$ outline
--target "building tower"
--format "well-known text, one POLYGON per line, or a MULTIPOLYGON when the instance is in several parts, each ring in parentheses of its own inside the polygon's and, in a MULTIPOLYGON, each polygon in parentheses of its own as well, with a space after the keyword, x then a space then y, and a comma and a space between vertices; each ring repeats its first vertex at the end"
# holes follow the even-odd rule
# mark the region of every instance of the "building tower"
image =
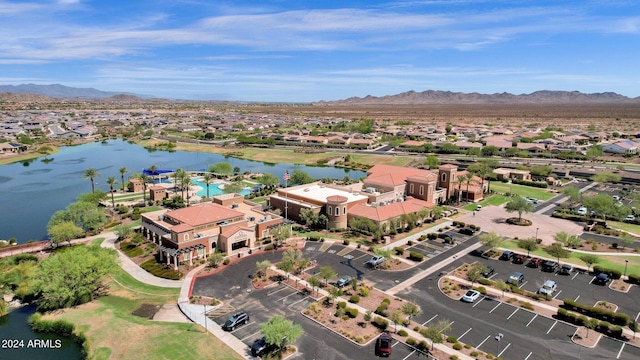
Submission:
POLYGON ((333 195, 326 198, 327 202, 326 209, 328 220, 327 227, 328 229, 335 228, 347 228, 347 204, 348 198, 344 196, 337 195, 333 195))
POLYGON ((455 195, 457 183, 458 179, 457 178, 458 166, 451 164, 444 164, 439 167, 438 180, 438 187, 447 189, 447 194, 445 198, 450 199, 455 195))

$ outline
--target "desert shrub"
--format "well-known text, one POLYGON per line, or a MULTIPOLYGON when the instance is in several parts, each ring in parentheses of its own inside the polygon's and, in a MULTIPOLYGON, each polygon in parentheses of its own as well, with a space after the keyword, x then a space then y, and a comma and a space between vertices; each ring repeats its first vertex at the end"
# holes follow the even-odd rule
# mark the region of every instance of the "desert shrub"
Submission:
POLYGON ((365 286, 362 286, 359 291, 361 297, 367 297, 369 294, 369 288, 365 286))
POLYGON ((457 339, 455 336, 450 336, 452 335, 448 336, 447 335, 446 341, 449 343, 457 343, 458 340, 457 339))
POLYGON ((408 339, 407 337, 406 343, 411 346, 415 346, 417 343, 418 342, 414 339, 410 337, 408 339))
POLYGON ((487 293, 487 291, 485 287, 484 286, 480 286, 475 289, 483 295, 486 295, 487 293))
POLYGON ((640 275, 634 274, 629 274, 628 277, 628 281, 633 284, 640 284, 640 275))
POLYGON ((388 305, 390 305, 391 304, 391 300, 387 298, 384 298, 382 301, 382 303, 384 303, 388 305))
POLYGON ((358 309, 354 308, 346 308, 345 311, 346 315, 351 318, 355 318, 357 317, 359 312, 358 309))
POLYGON ((373 320, 372 322, 374 326, 375 326, 381 330, 386 330, 389 324, 388 320, 385 319, 379 316, 376 316, 373 320))
POLYGON ((354 294, 350 297, 349 302, 356 304, 360 301, 360 297, 359 296, 354 294))
POLYGON ((181 272, 170 268, 166 268, 164 264, 157 263, 155 259, 150 259, 139 265, 141 268, 154 275, 159 277, 168 279, 173 280, 179 280, 182 276, 181 272))
POLYGON ((378 306, 375 311, 375 313, 384 316, 386 316, 387 310, 387 306, 383 304, 383 305, 378 306))
POLYGON ((266 251, 274 250, 275 247, 274 244, 269 244, 265 246, 264 249, 266 251))
POLYGON ((395 254, 400 256, 404 254, 404 248, 400 247, 394 247, 395 254))
POLYGON ((346 302, 342 301, 340 302, 338 302, 337 305, 338 308, 346 308, 346 304, 347 306, 346 302))
POLYGON ((223 261, 223 265, 228 265, 230 263, 230 259, 229 258, 225 258, 223 261))
POLYGON ((485 278, 482 278, 478 280, 478 283, 482 285, 489 286, 493 285, 493 281, 490 280, 485 278))
POLYGON ((408 336, 408 332, 406 330, 402 329, 397 332, 398 335, 403 337, 408 336))
POLYGON ((409 259, 415 261, 420 262, 424 260, 424 255, 420 253, 411 251, 409 257, 409 259))
POLYGON ((459 351, 464 347, 458 342, 453 345, 453 349, 454 349, 458 351, 459 351))
POLYGON ((349 246, 348 245, 350 244, 350 240, 346 239, 343 240, 343 245, 349 246))
POLYGON ((418 343, 417 348, 422 351, 428 349, 428 345, 427 341, 423 340, 418 343))

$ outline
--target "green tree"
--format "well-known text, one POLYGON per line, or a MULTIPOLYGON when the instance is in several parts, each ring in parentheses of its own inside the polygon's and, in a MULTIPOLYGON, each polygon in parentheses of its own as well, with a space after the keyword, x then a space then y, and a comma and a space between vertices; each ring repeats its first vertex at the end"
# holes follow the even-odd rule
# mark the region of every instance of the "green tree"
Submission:
POLYGON ((580 191, 577 187, 571 186, 566 186, 560 191, 563 193, 567 196, 568 196, 570 201, 573 203, 578 202, 580 201, 582 196, 580 191))
POLYGON ((337 274, 333 268, 329 266, 321 266, 319 270, 318 276, 321 278, 325 280, 325 286, 329 285, 328 284, 328 279, 336 278, 337 274))
POLYGON ((121 176, 122 193, 123 192, 125 191, 125 176, 129 171, 126 167, 122 167, 118 169, 121 176))
POLYGON ((274 240, 276 246, 282 246, 283 242, 290 237, 291 237, 291 228, 285 225, 281 225, 271 230, 271 234, 274 240))
POLYGON ((52 245, 55 244, 56 246, 63 242, 68 242, 71 246, 71 240, 81 237, 84 233, 83 229, 77 226, 71 221, 66 221, 54 225, 48 228, 48 234, 52 245))
POLYGON ((265 323, 260 323, 260 330, 265 335, 267 343, 275 345, 282 351, 288 343, 293 343, 304 334, 301 326, 281 316, 274 316, 265 323))
POLYGON ((209 171, 219 175, 226 176, 232 174, 233 170, 233 166, 229 163, 225 162, 221 162, 213 165, 209 167, 209 171))
POLYGON ((269 260, 266 260, 262 261, 257 261, 256 264, 258 271, 257 273, 258 277, 265 277, 267 273, 267 271, 272 265, 270 261, 269 260))
POLYGON ((503 279, 497 279, 496 281, 495 279, 493 286, 497 289, 502 291, 502 297, 504 297, 504 292, 505 290, 510 288, 510 285, 506 283, 503 279))
POLYGON ((634 238, 625 233, 619 238, 619 242, 623 245, 623 248, 631 245, 635 242, 634 238))
POLYGON ((266 186, 269 186, 276 185, 280 184, 280 179, 276 176, 272 174, 268 173, 264 174, 258 178, 258 182, 266 186))
POLYGON ((109 185, 111 194, 112 203, 112 207, 115 207, 114 194, 114 188, 117 184, 117 180, 113 176, 109 176, 106 182, 109 185))
POLYGON ((620 182, 622 177, 618 174, 610 172, 603 171, 596 174, 591 177, 591 180, 595 182, 603 183, 614 182, 620 182))
POLYGON ((522 220, 522 214, 527 213, 532 211, 534 207, 533 203, 527 202, 524 198, 520 196, 516 196, 509 201, 505 205, 505 210, 508 212, 518 212, 518 222, 520 223, 522 220))
POLYGON ((587 329, 587 339, 589 336, 589 331, 594 329, 598 326, 599 322, 598 320, 593 318, 589 318, 585 323, 584 325, 587 329))
POLYGON ((221 252, 216 251, 208 255, 209 266, 212 268, 217 268, 222 261, 224 260, 224 256, 222 252, 221 252))
POLYGON ((547 165, 535 165, 531 167, 530 171, 531 175, 541 177, 546 177, 552 174, 554 169, 547 165))
POLYGON ((427 155, 425 160, 424 163, 429 169, 434 169, 438 168, 439 164, 439 161, 437 156, 433 155, 427 155))
POLYGON ((392 311, 389 315, 389 319, 394 323, 394 332, 397 332, 397 324, 399 323, 403 323, 405 318, 401 310, 397 309, 392 311))
POLYGON ((576 248, 580 246, 581 244, 581 240, 579 236, 575 234, 571 235, 563 231, 559 232, 554 235, 554 240, 555 240, 563 244, 564 246, 569 247, 576 248))
POLYGON ((527 257, 529 257, 531 251, 534 251, 538 249, 538 246, 537 239, 531 238, 527 238, 529 239, 522 239, 518 240, 518 247, 527 250, 527 257))
POLYGON ((102 209, 99 208, 97 204, 83 201, 78 201, 69 205, 66 209, 57 211, 51 218, 47 226, 48 229, 63 222, 71 222, 78 227, 85 231, 93 229, 96 229, 101 226, 106 222, 106 217, 102 209))
POLYGON ((204 174, 202 180, 204 183, 206 187, 206 197, 208 198, 210 197, 209 192, 211 182, 212 184, 213 178, 211 174, 207 172, 207 173, 204 174))
POLYGON ((244 185, 242 183, 238 182, 235 182, 231 183, 225 184, 223 189, 222 190, 226 193, 239 193, 244 189, 244 185))
POLYGON ((291 174, 291 177, 288 183, 292 186, 294 185, 298 185, 307 184, 315 181, 316 180, 312 177, 306 172, 302 170, 298 169, 294 169, 291 174))
POLYGON ((562 258, 566 258, 570 256, 571 252, 563 247, 563 244, 559 242, 555 242, 545 248, 545 251, 550 255, 557 258, 559 263, 561 257, 562 258))
POLYGON ((95 178, 100 176, 100 174, 93 168, 89 168, 85 170, 83 174, 83 178, 89 179, 91 182, 92 192, 95 192, 95 181, 94 183, 95 178))
POLYGON ((141 174, 135 174, 136 178, 140 180, 143 186, 143 202, 147 203, 146 202, 146 195, 147 185, 150 179, 151 178, 147 175, 143 173, 141 174))
POLYGON ((473 266, 467 271, 467 277, 472 283, 471 287, 473 288, 474 284, 478 281, 483 278, 483 277, 482 273, 486 271, 487 269, 483 264, 479 263, 478 263, 473 266))
POLYGON ((148 170, 150 172, 153 183, 154 184, 156 183, 156 179, 158 167, 154 164, 149 167, 148 170))
POLYGON ((496 156, 500 154, 500 151, 498 147, 493 145, 488 145, 490 146, 485 146, 482 148, 482 152, 483 156, 487 157, 496 156))
POLYGON ((406 302, 401 306, 401 310, 404 315, 408 316, 408 322, 410 323, 412 317, 419 316, 422 312, 420 306, 413 302, 408 301, 410 302, 406 302))
POLYGON ((466 186, 466 201, 469 202, 469 188, 470 184, 475 184, 476 182, 476 180, 474 178, 474 174, 470 172, 468 172, 460 177, 464 178, 463 179, 463 182, 466 186))
POLYGON ((114 250, 104 249, 94 245, 80 246, 70 248, 66 251, 58 253, 40 262, 34 277, 34 286, 39 299, 39 309, 44 310, 51 310, 73 306, 88 302, 105 293, 106 288, 103 279, 105 275, 115 270, 117 266, 116 261, 117 255, 114 250))
POLYGON ((583 205, 592 211, 595 211, 598 215, 602 216, 602 219, 606 222, 608 216, 616 213, 617 211, 614 200, 610 195, 604 194, 598 194, 596 195, 583 197, 583 205))
POLYGON ((444 319, 426 327, 421 333, 427 338, 431 341, 432 347, 432 351, 434 348, 434 344, 438 344, 443 343, 444 333, 451 330, 451 321, 444 319))
POLYGON ((585 263, 588 267, 588 272, 590 272, 591 266, 594 264, 598 263, 600 259, 597 255, 593 254, 585 253, 580 256, 579 259, 585 263))
POLYGON ((122 240, 128 238, 133 232, 134 225, 132 224, 120 224, 114 228, 114 234, 117 236, 118 240, 122 240))
POLYGON ((490 232, 488 233, 484 233, 480 235, 479 240, 482 245, 488 247, 492 249, 498 246, 504 241, 504 237, 495 232, 490 232))
POLYGON ((307 278, 307 284, 308 282, 311 286, 313 291, 315 291, 317 287, 321 285, 321 281, 319 277, 316 275, 312 275, 307 278))
POLYGON ((604 155, 604 153, 603 149, 601 145, 593 145, 587 150, 586 155, 591 161, 595 161, 600 157, 604 155))

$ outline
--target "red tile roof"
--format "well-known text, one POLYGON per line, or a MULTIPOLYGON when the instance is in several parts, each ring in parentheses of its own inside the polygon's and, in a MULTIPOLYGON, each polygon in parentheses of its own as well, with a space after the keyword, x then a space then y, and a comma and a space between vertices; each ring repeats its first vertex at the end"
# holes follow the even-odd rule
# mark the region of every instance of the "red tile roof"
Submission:
POLYGON ((253 233, 253 230, 249 228, 243 227, 236 225, 232 226, 224 227, 221 233, 221 236, 228 238, 236 233, 241 230, 247 231, 253 233))
POLYGON ((377 164, 367 171, 368 175, 366 182, 373 182, 379 184, 395 186, 404 184, 406 179, 410 177, 420 177, 424 178, 434 173, 432 171, 413 168, 404 167, 382 164, 377 164))
POLYGON ((354 205, 349 211, 350 214, 367 218, 379 222, 394 218, 404 214, 413 213, 425 208, 433 207, 435 205, 429 202, 409 197, 405 202, 398 202, 387 205, 376 207, 360 204, 354 205))
POLYGON ((195 227, 196 226, 202 225, 210 223, 214 223, 241 216, 244 216, 244 213, 224 207, 220 205, 212 203, 205 203, 171 211, 166 213, 166 216, 173 218, 184 224, 187 224, 195 227))
POLYGON ((348 198, 344 196, 338 195, 333 195, 326 198, 326 200, 330 202, 340 202, 340 203, 348 201, 348 198))

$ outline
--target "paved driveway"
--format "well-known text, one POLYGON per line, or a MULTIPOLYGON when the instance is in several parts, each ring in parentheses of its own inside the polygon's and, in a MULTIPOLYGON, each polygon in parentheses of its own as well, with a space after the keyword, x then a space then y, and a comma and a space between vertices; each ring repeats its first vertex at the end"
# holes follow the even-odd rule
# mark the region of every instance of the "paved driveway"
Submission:
POLYGON ((559 232, 564 231, 570 234, 582 234, 583 230, 581 226, 571 221, 551 217, 546 215, 529 213, 523 214, 523 218, 533 221, 531 226, 519 226, 507 224, 505 219, 518 216, 518 212, 509 213, 504 208, 495 206, 486 206, 481 211, 477 211, 475 217, 471 212, 455 219, 457 220, 478 225, 485 232, 495 232, 504 236, 512 238, 516 237, 521 238, 536 237, 536 229, 538 229, 538 238, 542 239, 543 245, 548 245, 554 242, 553 235, 559 232))

